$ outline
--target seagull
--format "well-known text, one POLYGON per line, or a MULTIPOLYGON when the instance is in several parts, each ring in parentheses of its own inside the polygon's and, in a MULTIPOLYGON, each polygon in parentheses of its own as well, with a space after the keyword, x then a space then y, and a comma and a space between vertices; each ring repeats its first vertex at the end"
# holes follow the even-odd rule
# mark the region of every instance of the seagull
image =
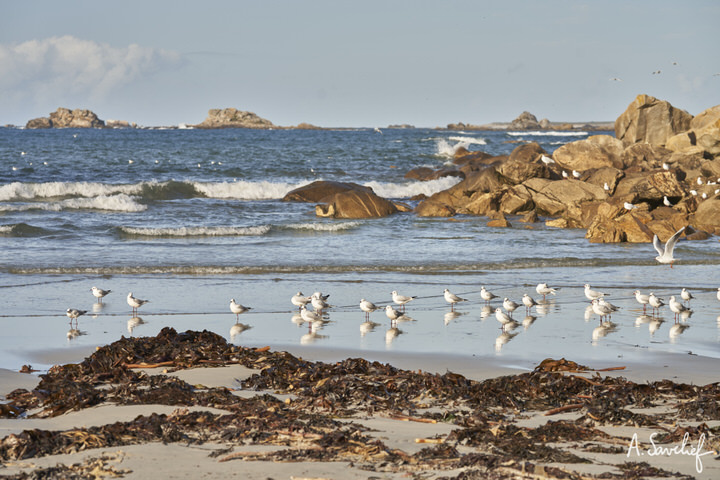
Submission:
POLYGON ((236 320, 239 320, 239 315, 246 312, 246 311, 251 310, 251 307, 246 307, 240 304, 236 303, 234 297, 230 302, 230 309, 232 313, 236 314, 236 320))
POLYGON ((568 178, 568 174, 567 172, 563 170, 562 173, 562 175, 564 178, 568 178))
POLYGON ((136 298, 133 296, 132 292, 129 292, 127 297, 127 301, 128 305, 132 307, 133 313, 133 314, 137 314, 137 309, 144 304, 149 302, 149 300, 144 300, 136 298))
POLYGON ((690 300, 694 298, 694 297, 686 288, 682 288, 681 295, 680 295, 683 300, 689 303, 690 300))
POLYGON ((720 286, 718 289, 717 296, 717 298, 720 302, 720 286))
POLYGON ((662 168, 665 170, 669 170, 670 168, 669 164, 668 164, 664 162, 663 161, 662 168))
POLYGON ((393 325, 397 320, 403 316, 403 313, 395 309, 390 305, 387 305, 385 308, 386 315, 391 321, 391 325, 393 325))
POLYGON ((676 244, 685 227, 683 227, 668 239, 664 246, 660 242, 658 236, 654 234, 653 245, 659 255, 655 258, 659 263, 668 264, 672 267, 674 261, 673 252, 676 244))
POLYGON ((315 291, 311 297, 314 296, 319 298, 324 301, 325 301, 329 298, 330 294, 323 295, 321 292, 317 291, 316 293, 315 291))
POLYGON ((315 310, 322 313, 323 310, 331 307, 322 297, 322 295, 317 292, 311 296, 311 303, 315 310))
POLYGON ((693 189, 694 190, 690 190, 690 192, 693 196, 697 196, 698 192, 697 191, 693 189))
POLYGON ((111 293, 111 290, 104 290, 93 286, 91 289, 92 294, 98 299, 98 303, 102 303, 102 298, 108 294, 111 293))
POLYGON ((512 318, 502 311, 499 307, 495 309, 496 318, 501 324, 501 328, 504 333, 506 326, 512 329, 519 325, 512 318))
POLYGON ((663 199, 663 204, 668 207, 672 207, 674 205, 668 200, 667 196, 664 196, 663 199))
POLYGON ((646 311, 646 307, 649 302, 649 296, 647 295, 642 295, 640 291, 636 290, 634 293, 637 302, 640 303, 643 307, 643 313, 644 315, 646 311))
POLYGON ((543 154, 541 157, 542 162, 546 164, 546 165, 551 164, 556 162, 551 158, 543 154))
POLYGON ((526 312, 530 312, 528 311, 533 307, 538 305, 538 303, 531 297, 526 293, 525 293, 522 298, 522 302, 526 307, 526 312))
POLYGON ((606 307, 610 309, 610 317, 613 312, 617 312, 620 308, 611 303, 606 301, 603 296, 598 299, 599 306, 600 305, 606 307))
POLYGON ((503 306, 508 313, 512 316, 512 312, 513 312, 517 309, 519 305, 515 302, 505 297, 503 301, 503 306))
POLYGON ((541 283, 537 285, 536 290, 537 293, 542 295, 544 300, 546 296, 548 294, 556 295, 556 291, 557 289, 549 287, 547 283, 541 283))
POLYGON ((658 309, 658 314, 660 308, 665 305, 665 304, 662 298, 658 297, 653 293, 651 292, 649 295, 649 303, 653 308, 653 312, 658 309))
POLYGON ((88 312, 87 311, 78 309, 68 308, 66 312, 66 315, 72 320, 77 320, 78 317, 83 315, 88 312))
POLYGON ((631 203, 627 202, 625 202, 624 205, 625 208, 630 211, 637 207, 631 203))
POLYGON ((456 295, 452 293, 446 288, 445 290, 444 288, 444 297, 446 301, 446 302, 450 303, 451 307, 451 310, 454 310, 454 304, 459 302, 466 301, 467 301, 467 299, 459 297, 456 295))
POLYGON ((617 77, 612 77, 614 78, 610 78, 610 81, 615 81, 619 82, 623 80, 617 77))
POLYGON ((303 306, 310 302, 310 298, 305 296, 304 296, 302 292, 298 291, 291 299, 292 304, 299 307, 299 309, 303 306))
POLYGON ((314 312, 306 309, 308 308, 304 305, 300 308, 300 312, 302 319, 311 324, 319 322, 323 322, 323 317, 318 312, 314 312))
POLYGON ((399 295, 397 291, 392 291, 391 293, 393 302, 397 304, 402 306, 403 312, 405 309, 405 304, 418 297, 414 296, 407 296, 399 295))
POLYGON ((599 291, 593 290, 592 290, 589 284, 585 284, 584 287, 584 291, 586 298, 587 298, 592 301, 605 296, 610 295, 599 291))
POLYGON ((369 318, 369 314, 373 312, 378 309, 379 309, 379 307, 363 298, 362 298, 359 305, 361 310, 366 313, 365 314, 367 320, 369 318))
POLYGON ((605 191, 609 191, 610 189, 610 188, 607 182, 605 182, 603 187, 605 191))
POLYGON ((698 185, 703 185, 703 182, 701 177, 698 177, 696 181, 698 185))
POLYGON ((375 126, 374 131, 380 134, 383 134, 382 130, 378 127, 376 127, 375 126))
POLYGON ((573 169, 572 174, 574 178, 579 178, 581 177, 581 173, 575 170, 574 171, 573 169))
POLYGON ((678 316, 684 313, 689 313, 693 311, 691 310, 680 302, 675 299, 675 296, 671 296, 669 299, 669 304, 670 310, 674 313, 674 317, 677 321, 678 316))
POLYGON ((480 295, 483 300, 487 303, 491 301, 493 299, 498 297, 489 291, 483 286, 482 286, 480 291, 480 295))
POLYGON ((603 322, 603 318, 608 316, 613 312, 609 306, 600 304, 597 298, 592 300, 591 305, 594 313, 600 316, 600 321, 602 325, 603 322))

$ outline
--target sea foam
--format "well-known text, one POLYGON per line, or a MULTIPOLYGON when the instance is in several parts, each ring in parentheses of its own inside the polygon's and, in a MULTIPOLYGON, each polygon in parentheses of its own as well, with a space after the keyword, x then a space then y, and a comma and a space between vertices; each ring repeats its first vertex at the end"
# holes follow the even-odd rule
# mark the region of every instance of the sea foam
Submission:
POLYGON ((267 234, 272 228, 268 225, 245 227, 189 227, 165 228, 120 227, 120 231, 127 235, 143 236, 162 237, 202 237, 225 236, 258 236, 267 234))
POLYGON ((283 183, 279 183, 264 181, 257 182, 238 181, 234 182, 210 183, 195 182, 193 185, 198 192, 209 198, 249 200, 266 200, 279 199, 283 197, 290 191, 296 188, 306 185, 311 182, 302 182, 297 184, 283 183))
POLYGON ((38 210, 52 211, 75 210, 100 210, 116 212, 141 212, 146 210, 147 206, 140 204, 131 196, 123 194, 105 195, 89 198, 76 198, 68 199, 56 202, 39 202, 16 204, 8 204, 0 205, 0 211, 11 212, 38 210))
POLYGON ((417 181, 399 184, 379 182, 368 182, 363 185, 369 187, 379 196, 387 198, 409 198, 421 194, 429 196, 449 188, 461 181, 460 177, 445 177, 437 179, 423 182, 417 181))
POLYGON ((587 136, 589 132, 583 131, 519 131, 515 132, 506 132, 507 135, 512 136, 555 136, 559 137, 582 136, 587 136))

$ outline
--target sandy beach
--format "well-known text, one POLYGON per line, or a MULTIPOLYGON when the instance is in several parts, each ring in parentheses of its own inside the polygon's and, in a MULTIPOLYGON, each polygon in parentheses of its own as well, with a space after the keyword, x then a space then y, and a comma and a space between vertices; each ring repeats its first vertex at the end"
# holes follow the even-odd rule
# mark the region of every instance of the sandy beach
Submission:
MULTIPOLYGON (((358 359, 357 352, 308 347, 289 353, 227 345, 222 338, 164 331, 159 337, 119 342, 103 348, 81 364, 82 375, 75 366, 53 368, 47 377, 61 377, 72 372, 78 384, 94 379, 92 388, 62 401, 45 392, 18 418, 0 419, 2 474, 8 478, 24 478, 32 472, 44 472, 54 478, 98 478, 103 475, 136 478, 364 479, 372 478, 595 478, 603 474, 616 478, 719 478, 720 468, 712 450, 718 448, 717 384, 701 388, 680 385, 704 386, 712 381, 716 360, 695 355, 659 354, 644 364, 585 365, 587 372, 573 363, 549 362, 543 371, 528 363, 509 366, 506 359, 376 353, 375 364, 358 359), (158 341, 166 355, 170 345, 176 348, 174 360, 158 362, 148 350, 147 365, 139 365, 137 354, 158 341), (143 400, 139 392, 152 384, 155 393, 172 387, 183 393, 150 395, 143 400), (122 352, 127 366, 106 368, 108 360, 122 352), (536 447, 507 450, 522 438, 536 447), (154 441, 137 430, 159 428, 154 441), (88 402, 88 392, 107 392, 95 402, 88 402), (497 381, 503 394, 491 398, 497 381), (491 400, 472 400, 487 391, 491 400), (683 406, 702 405, 689 414, 683 406), (156 418, 159 427, 142 427, 156 418)), ((1 370, 2 399, 17 388, 33 391, 40 379, 37 375, 1 370)), ((11 405, 19 405, 30 396, 9 395, 11 405)))

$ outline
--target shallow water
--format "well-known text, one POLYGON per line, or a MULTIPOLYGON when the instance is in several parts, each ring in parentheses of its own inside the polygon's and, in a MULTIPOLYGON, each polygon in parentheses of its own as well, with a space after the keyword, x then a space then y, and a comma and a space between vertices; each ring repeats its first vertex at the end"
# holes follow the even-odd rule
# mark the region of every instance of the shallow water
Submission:
MULTIPOLYGON (((163 327, 212 330, 239 344, 278 346, 309 343, 330 349, 359 349, 369 356, 379 351, 428 352, 541 360, 549 356, 602 361, 642 356, 648 350, 720 356, 719 245, 716 239, 678 243, 675 269, 655 264, 652 245, 596 245, 586 241, 582 230, 561 230, 514 221, 510 229, 488 228, 486 218, 459 216, 452 219, 427 219, 404 213, 381 219, 349 221, 315 218, 312 205, 279 201, 288 190, 317 179, 352 181, 372 186, 380 195, 403 201, 418 193, 431 194, 455 183, 455 178, 423 183, 403 179, 405 172, 417 166, 441 167, 459 145, 507 155, 522 139, 537 141, 550 153, 561 144, 587 136, 397 130, 314 131, 72 130, 33 131, 0 128, 0 325, 0 366, 15 369, 28 362, 41 369, 49 366, 41 352, 102 345, 127 335, 154 335, 163 327), (479 286, 518 301, 526 291, 539 300, 534 288, 541 281, 561 289, 531 323, 502 338, 494 313, 484 318, 479 286), (676 297, 685 286, 697 297, 683 333, 670 337, 673 315, 665 306, 659 321, 644 317, 631 292, 636 289, 676 297), (385 336, 390 324, 382 311, 370 316, 379 326, 362 336, 360 329, 364 316, 357 306, 361 297, 385 306, 392 290, 419 297, 407 306, 413 321, 400 323, 401 334, 388 343, 385 336), (311 336, 307 325, 295 325, 290 297, 297 291, 331 293, 330 322, 311 336), (584 282, 611 294, 609 299, 622 309, 612 317, 617 329, 593 334, 599 322, 595 315, 585 318, 584 282), (235 317, 228 308, 230 297, 254 309, 239 318, 251 328, 231 338, 235 317), (138 312, 144 323, 133 325, 125 297, 129 291, 151 301, 138 312), (458 305, 459 316, 450 319, 442 294, 444 287, 470 300, 458 305), (69 307, 88 310, 71 339, 65 310, 69 307), (114 290, 99 308, 90 292, 92 285, 114 290)), ((519 322, 526 318, 523 306, 514 315, 519 322)))

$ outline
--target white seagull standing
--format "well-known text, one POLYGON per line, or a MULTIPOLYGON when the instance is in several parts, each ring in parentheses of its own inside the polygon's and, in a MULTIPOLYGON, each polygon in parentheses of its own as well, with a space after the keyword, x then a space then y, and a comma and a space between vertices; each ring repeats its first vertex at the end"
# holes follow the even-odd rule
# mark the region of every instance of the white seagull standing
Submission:
POLYGON ((555 163, 555 162, 552 158, 547 156, 543 154, 541 157, 542 162, 546 164, 547 165, 555 163))
POLYGON ((542 295, 544 300, 546 296, 548 294, 556 295, 556 291, 557 289, 549 287, 547 283, 541 283, 537 285, 536 290, 537 293, 542 295))
POLYGON ((405 308, 405 304, 406 304, 416 298, 418 297, 414 296, 407 296, 399 295, 397 291, 392 291, 391 293, 393 302, 397 304, 402 306, 403 311, 404 313, 405 308))
POLYGON ((642 295, 640 291, 636 290, 634 293, 637 302, 641 304, 643 307, 643 313, 644 315, 646 311, 646 307, 649 302, 649 295, 642 295))
POLYGON ((403 313, 395 309, 390 305, 387 305, 385 308, 386 315, 391 321, 391 326, 395 325, 398 319, 402 317, 403 313))
POLYGON ((502 331, 504 332, 506 327, 513 329, 518 325, 515 321, 498 307, 495 311, 496 319, 500 322, 502 331))
POLYGON ((302 292, 298 291, 291 299, 291 303, 299 308, 299 309, 304 306, 308 303, 310 302, 310 297, 308 297, 304 296, 302 292))
POLYGON ((246 307, 240 304, 236 303, 235 299, 233 298, 230 302, 230 309, 232 313, 236 314, 236 320, 239 321, 239 315, 246 312, 246 311, 251 310, 251 307, 246 307))
POLYGON ((144 300, 136 298, 133 296, 132 292, 129 292, 127 298, 127 302, 130 307, 131 305, 132 311, 133 309, 133 314, 137 315, 137 309, 143 305, 149 302, 149 300, 144 300))
POLYGON ((512 316, 512 313, 517 309, 519 305, 515 302, 505 297, 503 301, 503 306, 508 313, 512 316))
POLYGON ((693 311, 691 310, 680 302, 675 299, 675 296, 671 296, 669 299, 669 305, 670 309, 674 314, 675 321, 677 320, 679 315, 681 315, 684 313, 689 313, 693 311))
POLYGON ((522 301, 526 308, 526 313, 529 312, 531 308, 538 305, 538 303, 531 297, 526 293, 522 296, 522 301))
POLYGON ((316 291, 311 297, 311 303, 316 311, 320 312, 321 314, 323 310, 331 307, 332 306, 325 301, 320 293, 316 291))
POLYGON ((480 291, 480 295, 482 299, 486 302, 486 304, 490 302, 493 299, 498 297, 489 291, 483 286, 482 286, 480 291))
POLYGON ((659 255, 655 258, 659 263, 668 264, 672 267, 674 260, 673 253, 675 246, 678 241, 680 236, 686 228, 683 227, 668 239, 664 246, 660 242, 658 236, 654 234, 653 241, 653 245, 659 255))
POLYGON ((362 298, 359 305, 360 308, 365 314, 366 319, 369 319, 369 314, 380 308, 374 304, 366 299, 362 298))
POLYGON ((446 302, 450 303, 451 307, 451 311, 454 310, 454 304, 459 303, 457 302, 467 301, 467 299, 459 297, 456 295, 452 293, 446 288, 445 290, 444 288, 444 297, 446 301, 446 302))
POLYGON ((668 207, 672 207, 673 205, 665 195, 663 198, 663 204, 668 207))
POLYGON ((603 321, 603 317, 608 317, 612 312, 612 309, 608 305, 604 305, 599 302, 598 299, 592 299, 592 309, 594 313, 600 316, 600 321, 602 325, 603 321))
POLYGON ((584 291, 586 298, 587 298, 592 301, 593 300, 599 299, 600 297, 609 296, 609 294, 594 290, 592 290, 589 284, 585 284, 584 287, 584 291))
POLYGON ((66 312, 66 315, 72 320, 77 320, 78 317, 83 315, 88 312, 84 310, 83 310, 68 308, 66 312))
POLYGON ((104 290, 99 288, 95 286, 94 285, 91 289, 92 294, 98 299, 98 303, 102 303, 102 298, 108 294, 111 293, 111 290, 104 290))
POLYGON ((680 295, 683 300, 689 303, 691 299, 695 298, 694 297, 686 288, 683 288, 680 295))
POLYGON ((657 310, 659 315, 659 310, 662 306, 666 305, 665 304, 662 298, 658 297, 653 293, 651 292, 649 295, 649 303, 653 308, 653 313, 657 310))

